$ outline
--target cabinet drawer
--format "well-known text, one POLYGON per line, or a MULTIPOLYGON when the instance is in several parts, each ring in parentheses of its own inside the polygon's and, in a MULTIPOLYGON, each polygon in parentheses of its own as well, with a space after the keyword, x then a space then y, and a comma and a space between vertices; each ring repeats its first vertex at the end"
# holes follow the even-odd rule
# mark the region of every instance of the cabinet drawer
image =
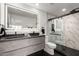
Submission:
POLYGON ((0 43, 0 47, 2 50, 1 49, 0 54, 3 52, 5 52, 17 49, 28 46, 36 44, 43 43, 44 45, 44 37, 39 37, 37 38, 26 39, 20 40, 10 41, 6 42, 2 42, 0 43))
POLYGON ((42 49, 44 49, 44 44, 38 44, 40 45, 36 45, 28 47, 27 47, 20 49, 19 49, 12 51, 0 54, 0 55, 5 56, 25 56, 33 53, 38 51, 42 49))

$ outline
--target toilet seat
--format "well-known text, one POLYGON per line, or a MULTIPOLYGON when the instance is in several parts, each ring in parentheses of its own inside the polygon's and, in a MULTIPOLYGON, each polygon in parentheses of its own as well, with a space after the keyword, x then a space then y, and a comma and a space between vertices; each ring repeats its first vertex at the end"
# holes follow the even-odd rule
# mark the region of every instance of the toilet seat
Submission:
POLYGON ((45 45, 45 49, 44 50, 48 53, 52 55, 54 55, 54 49, 56 48, 56 44, 55 43, 47 42, 45 45))
POLYGON ((49 42, 45 44, 49 47, 49 48, 54 49, 56 48, 56 44, 54 43, 49 42))

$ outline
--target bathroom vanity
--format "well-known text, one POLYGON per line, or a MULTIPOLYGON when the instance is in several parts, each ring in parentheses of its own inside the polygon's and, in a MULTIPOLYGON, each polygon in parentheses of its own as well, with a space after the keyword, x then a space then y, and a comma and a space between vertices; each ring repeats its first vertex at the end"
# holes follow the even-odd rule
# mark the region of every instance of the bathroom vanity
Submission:
POLYGON ((33 11, 31 7, 31 10, 30 8, 26 8, 22 5, 17 4, 13 4, 3 3, 5 4, 1 4, 1 24, 4 24, 6 29, 7 29, 6 31, 8 36, 4 37, 3 36, 0 40, 0 56, 23 56, 31 54, 38 51, 42 49, 44 49, 45 40, 45 36, 43 35, 39 35, 40 33, 40 31, 39 31, 41 27, 39 29, 39 25, 40 25, 38 21, 41 19, 38 20, 37 16, 37 12, 35 8, 34 10, 36 11, 33 11), (27 36, 27 34, 29 34, 30 32, 30 36, 27 36))
POLYGON ((27 37, 26 36, 20 37, 3 37, 0 41, 0 56, 23 56, 31 54, 38 51, 42 49, 44 49, 45 37, 44 35, 39 35, 41 36, 27 37))

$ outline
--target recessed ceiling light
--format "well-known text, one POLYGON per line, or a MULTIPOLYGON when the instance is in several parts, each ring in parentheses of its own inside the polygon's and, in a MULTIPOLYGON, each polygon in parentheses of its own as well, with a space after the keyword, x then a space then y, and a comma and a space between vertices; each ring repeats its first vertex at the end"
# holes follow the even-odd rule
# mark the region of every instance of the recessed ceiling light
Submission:
POLYGON ((63 8, 62 11, 64 12, 68 9, 65 8, 63 8))
POLYGON ((37 6, 40 4, 38 3, 34 4, 37 6))

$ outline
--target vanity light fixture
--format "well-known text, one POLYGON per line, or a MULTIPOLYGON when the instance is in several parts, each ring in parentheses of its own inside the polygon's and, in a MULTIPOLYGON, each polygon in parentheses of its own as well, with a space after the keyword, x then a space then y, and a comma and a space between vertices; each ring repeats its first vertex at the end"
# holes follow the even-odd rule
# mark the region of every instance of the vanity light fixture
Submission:
POLYGON ((64 12, 68 9, 65 8, 63 8, 62 11, 64 12))

